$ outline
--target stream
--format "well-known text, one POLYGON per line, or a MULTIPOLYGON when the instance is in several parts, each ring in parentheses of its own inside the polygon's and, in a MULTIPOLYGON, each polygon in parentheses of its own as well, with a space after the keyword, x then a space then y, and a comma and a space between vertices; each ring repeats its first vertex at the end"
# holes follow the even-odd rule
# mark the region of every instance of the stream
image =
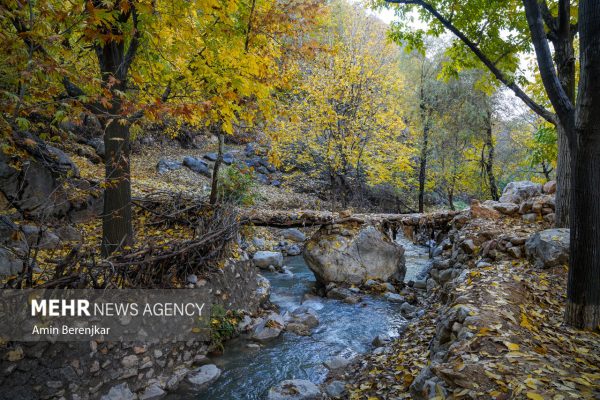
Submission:
MULTIPOLYGON (((306 379, 318 384, 324 381, 328 371, 322 362, 341 352, 365 353, 372 348, 371 342, 375 336, 385 333, 391 336, 398 336, 407 322, 399 313, 400 304, 386 301, 383 297, 363 295, 363 300, 357 304, 347 304, 341 301, 325 298, 311 299, 304 303, 316 310, 320 323, 310 336, 299 336, 286 331, 278 338, 263 344, 260 349, 247 348, 249 341, 239 338, 227 342, 224 355, 210 360, 223 371, 219 379, 208 388, 200 392, 189 391, 171 395, 167 399, 189 400, 255 400, 264 399, 269 388, 286 379, 306 379)), ((300 306, 304 293, 310 293, 316 279, 300 256, 286 258, 285 263, 293 274, 279 273, 262 273, 271 283, 271 302, 279 306, 281 314, 300 306)), ((429 262, 427 248, 415 245, 401 237, 397 242, 405 247, 407 271, 405 281, 415 279, 429 262)))

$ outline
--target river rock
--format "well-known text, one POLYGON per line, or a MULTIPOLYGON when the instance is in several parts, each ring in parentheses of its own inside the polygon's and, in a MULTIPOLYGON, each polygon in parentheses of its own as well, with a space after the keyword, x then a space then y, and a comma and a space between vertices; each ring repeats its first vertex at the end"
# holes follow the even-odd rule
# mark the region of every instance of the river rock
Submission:
POLYGON ((504 189, 502 195, 499 200, 501 202, 508 202, 512 203, 519 204, 528 199, 540 195, 542 192, 542 186, 533 182, 529 181, 517 181, 515 182, 510 182, 504 189))
POLYGON ((380 284, 376 281, 372 279, 368 279, 364 284, 365 287, 371 289, 369 288, 373 288, 379 285, 380 284))
POLYGON ((190 156, 186 156, 183 160, 183 165, 195 172, 210 178, 212 175, 207 163, 200 159, 190 156))
POLYGON ((368 279, 378 279, 385 281, 392 279, 402 281, 406 272, 404 252, 404 248, 393 242, 390 238, 373 226, 358 226, 347 225, 336 231, 330 231, 328 227, 322 227, 307 243, 303 254, 306 262, 320 283, 325 285, 330 282, 359 284, 368 279))
POLYGON ((304 325, 299 323, 291 322, 286 326, 286 330, 300 336, 310 336, 311 334, 311 329, 304 325))
POLYGON ((154 383, 146 388, 139 398, 141 400, 154 400, 162 397, 167 394, 166 393, 157 383, 154 383))
POLYGON ((257 274, 256 279, 257 287, 255 291, 259 304, 263 304, 269 300, 271 288, 270 281, 262 275, 257 274))
POLYGON ((15 275, 23 271, 23 260, 19 259, 17 255, 8 249, 0 247, 0 275, 15 275))
POLYGON ((60 242, 60 238, 55 234, 46 229, 40 228, 36 226, 32 225, 25 225, 21 227, 21 231, 24 235, 27 242, 30 247, 34 247, 42 249, 49 249, 56 248, 60 242))
POLYGON ((344 395, 346 391, 344 382, 338 380, 334 380, 325 386, 325 392, 331 397, 336 398, 340 398, 344 395))
POLYGON ((83 239, 80 231, 74 227, 70 225, 65 225, 56 229, 54 233, 58 236, 61 241, 66 242, 79 242, 83 239))
POLYGON ((396 293, 396 288, 392 284, 388 282, 384 282, 383 284, 382 282, 382 287, 386 289, 385 290, 392 293, 396 293))
POLYGON ((306 380, 292 379, 294 380, 285 380, 270 389, 268 393, 267 400, 318 400, 321 396, 321 392, 317 386, 311 382, 306 380))
POLYGON ((553 181, 546 182, 543 187, 543 192, 547 194, 554 194, 556 191, 557 185, 556 180, 551 180, 553 181))
POLYGON ((263 250, 265 248, 266 244, 266 242, 264 238, 254 237, 252 240, 253 245, 259 250, 263 250))
POLYGON ((323 308, 324 306, 322 302, 321 297, 318 296, 310 293, 305 293, 302 299, 301 304, 304 306, 308 306, 313 309, 315 310, 319 310, 323 308))
POLYGON ((324 364, 329 370, 334 371, 338 371, 344 369, 358 357, 357 353, 350 349, 345 349, 345 350, 334 356, 326 360, 324 364))
POLYGON ((101 400, 134 400, 138 397, 131 391, 126 383, 122 383, 112 387, 109 392, 101 397, 101 400))
POLYGON ((470 254, 474 253, 476 249, 476 245, 474 243, 472 239, 465 239, 460 245, 460 247, 465 253, 470 254))
POLYGON ((166 382, 165 387, 168 391, 172 391, 177 389, 178 388, 180 384, 190 371, 186 368, 184 367, 180 367, 182 368, 177 368, 168 379, 166 382))
MULTIPOLYGON (((483 205, 476 199, 472 199, 470 205, 470 213, 472 218, 493 219, 497 219, 501 217, 501 214, 496 210, 490 207, 483 205)), ((455 216, 452 222, 455 227, 459 230, 467 221, 469 219, 464 217, 467 217, 460 214, 455 216), (463 221, 462 219, 466 219, 463 221)))
POLYGON ((257 144, 255 143, 247 143, 244 150, 244 153, 246 157, 252 157, 256 155, 257 144))
POLYGON ((196 370, 191 372, 187 377, 187 381, 194 385, 196 389, 203 388, 208 386, 219 378, 221 374, 221 370, 217 366, 213 364, 207 364, 209 365, 204 365, 196 370))
POLYGON ((289 228, 291 229, 286 229, 281 231, 281 236, 285 238, 286 239, 291 240, 297 242, 303 242, 307 239, 306 238, 305 234, 299 230, 295 228, 289 228))
POLYGON ((234 156, 230 153, 226 153, 224 154, 223 155, 223 163, 227 165, 229 165, 233 164, 235 160, 234 156))
POLYGON ((309 328, 313 328, 319 325, 319 320, 315 311, 309 306, 305 305, 298 307, 291 312, 286 314, 285 319, 290 322, 297 323, 307 326, 309 328))
POLYGON ((324 364, 329 370, 337 370, 342 369, 346 367, 350 364, 351 360, 349 360, 341 356, 335 356, 325 361, 324 364))
POLYGON ((266 174, 260 173, 259 172, 256 176, 257 179, 259 183, 267 185, 269 184, 269 179, 266 174))
POLYGON ((296 244, 294 244, 287 246, 285 249, 286 254, 289 256, 296 256, 301 254, 302 252, 302 250, 300 246, 296 244))
POLYGON ((402 316, 409 319, 414 317, 414 314, 416 310, 416 307, 412 305, 407 302, 405 302, 401 305, 400 310, 400 314, 401 312, 402 316))
POLYGON ((533 262, 535 267, 540 268, 547 268, 568 263, 569 259, 569 255, 570 233, 569 229, 561 228, 557 229, 550 229, 538 232, 532 235, 525 243, 525 251, 528 258, 533 262))
POLYGON ((388 292, 387 291, 384 295, 385 298, 389 301, 394 302, 401 303, 405 301, 404 297, 396 293, 388 292))
POLYGON ((536 222, 537 218, 537 214, 535 213, 528 213, 523 215, 522 214, 522 218, 525 222, 532 223, 536 222))
POLYGON ((253 257, 253 261, 254 265, 262 269, 267 269, 271 265, 279 268, 283 266, 283 256, 281 252, 263 251, 257 251, 253 257))
POLYGON ((349 289, 340 287, 333 287, 327 291, 327 297, 333 299, 339 300, 343 300, 348 297, 353 296, 353 294, 349 289))
POLYGON ((271 313, 268 317, 262 319, 252 330, 251 339, 258 341, 264 341, 272 339, 278 337, 283 329, 285 325, 283 318, 279 315, 275 313, 271 313))
POLYGON ((218 156, 219 155, 215 152, 212 152, 205 154, 203 157, 208 160, 214 162, 217 160, 218 156))
POLYGON ((391 341, 391 339, 389 335, 385 334, 380 334, 375 337, 372 342, 372 345, 376 347, 381 347, 385 345, 391 341))
POLYGON ((496 203, 492 205, 493 208, 503 214, 508 215, 513 215, 517 214, 519 210, 519 206, 517 204, 509 202, 493 202, 496 203))
POLYGON ((238 329, 240 332, 244 332, 248 330, 252 324, 252 318, 248 315, 244 315, 243 319, 238 323, 238 329))
POLYGON ((158 173, 161 174, 174 170, 180 169, 182 167, 182 163, 178 161, 166 159, 160 159, 157 164, 156 168, 158 173))
POLYGON ((425 289, 427 284, 427 280, 426 278, 424 279, 418 279, 414 281, 413 287, 417 289, 425 289))

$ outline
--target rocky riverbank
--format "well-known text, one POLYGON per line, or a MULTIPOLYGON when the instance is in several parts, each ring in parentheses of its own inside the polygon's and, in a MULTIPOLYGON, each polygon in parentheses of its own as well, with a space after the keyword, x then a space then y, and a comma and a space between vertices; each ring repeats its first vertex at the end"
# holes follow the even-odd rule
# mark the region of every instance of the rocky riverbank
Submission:
POLYGON ((575 330, 562 325, 566 291, 566 262, 568 258, 568 231, 551 229, 553 202, 552 193, 542 194, 542 188, 529 183, 508 185, 503 197, 506 203, 474 203, 470 210, 454 217, 452 229, 435 251, 436 256, 421 294, 427 305, 423 316, 410 325, 399 340, 386 345, 357 363, 340 378, 348 384, 349 399, 364 399, 412 398, 419 399, 444 398, 594 398, 600 395, 600 335, 575 330))

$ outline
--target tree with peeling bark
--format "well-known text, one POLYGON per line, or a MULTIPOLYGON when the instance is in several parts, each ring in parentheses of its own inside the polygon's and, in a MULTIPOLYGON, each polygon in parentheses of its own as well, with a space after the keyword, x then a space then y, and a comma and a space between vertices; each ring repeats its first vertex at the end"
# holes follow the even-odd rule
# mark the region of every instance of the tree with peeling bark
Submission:
MULTIPOLYGON (((415 6, 419 8, 422 18, 430 24, 429 33, 440 35, 446 28, 458 38, 450 53, 458 65, 466 65, 476 60, 486 66, 495 77, 509 88, 536 113, 557 127, 559 151, 558 162, 557 225, 565 225, 569 209, 570 243, 570 262, 565 322, 575 327, 600 330, 600 78, 600 3, 595 0, 582 0, 577 4, 567 0, 552 2, 541 0, 508 1, 502 4, 474 1, 464 3, 451 0, 386 0, 403 5, 398 11, 404 18, 415 6), (551 112, 534 101, 519 86, 519 76, 514 74, 518 52, 535 50, 536 61, 546 94, 555 112, 551 112), (579 33, 579 71, 576 71, 574 40, 579 33), (575 91, 577 72, 580 80, 575 91), (576 7, 578 18, 572 12, 576 7)), ((410 40, 417 45, 424 31, 406 35, 401 23, 392 28, 396 40, 410 40)))

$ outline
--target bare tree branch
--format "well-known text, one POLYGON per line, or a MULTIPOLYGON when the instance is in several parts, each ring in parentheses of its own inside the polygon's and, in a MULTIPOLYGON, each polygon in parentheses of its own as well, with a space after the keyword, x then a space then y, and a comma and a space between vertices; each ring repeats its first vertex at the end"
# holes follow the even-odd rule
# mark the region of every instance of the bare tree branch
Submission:
POLYGON ((442 15, 430 4, 422 0, 385 0, 390 3, 418 5, 427 11, 437 19, 444 27, 450 31, 462 41, 492 73, 496 78, 513 91, 515 95, 519 98, 534 112, 549 122, 555 124, 558 122, 555 114, 549 111, 529 97, 518 85, 501 71, 481 50, 477 45, 447 19, 442 15))
MULTIPOLYGON (((550 100, 561 122, 567 126, 572 122, 574 107, 559 80, 553 63, 552 54, 545 34, 543 22, 539 5, 538 0, 523 0, 527 19, 529 26, 533 43, 535 50, 540 74, 550 100)), ((570 129, 566 129, 567 133, 572 133, 570 129)))

